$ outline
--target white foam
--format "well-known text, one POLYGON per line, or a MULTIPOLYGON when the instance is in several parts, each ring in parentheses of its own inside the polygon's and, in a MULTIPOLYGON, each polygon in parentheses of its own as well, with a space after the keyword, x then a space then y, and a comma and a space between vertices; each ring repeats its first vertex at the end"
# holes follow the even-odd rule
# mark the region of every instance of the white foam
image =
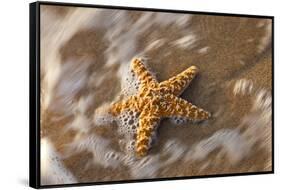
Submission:
POLYGON ((130 64, 126 64, 128 65, 122 65, 121 68, 123 68, 119 70, 119 76, 121 76, 121 90, 122 88, 121 94, 125 96, 130 96, 136 94, 138 94, 137 93, 139 89, 140 82, 137 78, 133 71, 131 69, 130 64))
POLYGON ((148 13, 142 13, 138 19, 134 22, 130 20, 129 15, 127 11, 117 11, 111 13, 111 18, 115 19, 108 19, 106 23, 111 23, 106 26, 106 32, 105 36, 106 40, 110 42, 108 47, 105 52, 106 56, 106 66, 110 66, 114 64, 128 64, 132 57, 136 55, 142 55, 153 47, 155 48, 160 47, 163 43, 164 38, 159 41, 159 39, 152 39, 153 43, 147 45, 147 48, 141 51, 137 50, 137 45, 140 39, 145 32, 155 25, 166 26, 174 25, 178 27, 185 33, 190 33, 186 26, 188 25, 191 15, 180 14, 158 13, 146 12, 148 13), (126 29, 126 32, 123 30, 126 29))
POLYGON ((118 116, 117 120, 118 128, 118 132, 121 134, 126 134, 128 136, 132 136, 137 133, 136 132, 139 125, 138 123, 139 121, 138 113, 130 110, 128 110, 123 112, 118 116))
POLYGON ((203 54, 207 53, 209 51, 210 47, 206 46, 207 47, 204 47, 198 50, 198 53, 203 54))
POLYGON ((148 51, 157 49, 162 46, 164 45, 165 41, 164 39, 158 39, 153 41, 145 48, 144 52, 148 52, 148 51))
POLYGON ((181 125, 187 122, 187 119, 185 117, 181 117, 175 116, 168 119, 174 124, 177 125, 181 125))
POLYGON ((105 79, 106 80, 108 75, 110 74, 107 73, 103 73, 95 71, 93 71, 89 77, 87 86, 90 88, 96 87, 100 87, 103 83, 105 79))
POLYGON ((41 141, 41 159, 40 163, 41 167, 41 185, 60 184, 68 184, 75 183, 79 182, 77 180, 70 171, 66 169, 61 160, 61 157, 59 153, 55 151, 54 147, 53 146, 50 141, 46 138, 42 138, 41 141))
POLYGON ((61 46, 62 46, 79 30, 92 27, 92 23, 95 17, 96 13, 95 9, 76 8, 68 11, 64 17, 58 17, 53 14, 49 13, 48 8, 42 7, 41 14, 41 25, 45 27, 41 27, 41 68, 42 86, 42 90, 44 95, 41 100, 42 109, 47 109, 52 101, 55 91, 55 87, 60 80, 62 65, 61 66, 60 54, 59 54, 61 46))
POLYGON ((245 139, 240 135, 238 130, 223 129, 218 131, 208 138, 201 141, 199 143, 192 147, 190 151, 186 154, 185 159, 187 161, 199 161, 207 157, 207 155, 217 148, 222 148, 222 149, 228 156, 230 162, 232 163, 236 163, 242 159, 245 155, 247 155, 250 150, 250 147, 246 139, 245 139))
POLYGON ((252 93, 253 89, 253 82, 251 80, 245 79, 240 79, 236 81, 234 85, 233 90, 234 95, 248 95, 252 93))
MULTIPOLYGON (((265 118, 258 115, 245 116, 242 121, 241 125, 246 125, 249 127, 241 134, 239 129, 221 129, 197 143, 191 146, 183 144, 174 139, 167 140, 162 149, 155 155, 149 155, 144 158, 137 159, 133 156, 135 139, 134 141, 133 137, 137 130, 131 126, 138 125, 138 118, 135 113, 128 110, 122 113, 116 118, 114 118, 118 125, 118 133, 125 136, 120 146, 124 146, 125 152, 116 151, 111 149, 109 145, 110 140, 106 140, 100 137, 91 135, 92 136, 79 142, 75 141, 78 147, 78 150, 88 150, 94 154, 93 162, 101 165, 104 167, 111 167, 115 168, 121 165, 124 165, 128 167, 132 177, 136 179, 143 178, 156 177, 160 171, 165 170, 167 165, 174 163, 183 158, 186 163, 192 163, 201 160, 206 159, 211 152, 219 147, 219 151, 216 156, 218 158, 226 155, 230 164, 236 164, 244 158, 250 155, 251 150, 255 142, 262 140, 269 141, 270 137, 270 132, 264 132, 263 127, 268 126, 266 122, 270 121, 269 115, 265 118), (166 157, 166 160, 160 160, 159 157, 166 157)), ((270 111, 271 105, 271 96, 267 91, 254 89, 252 82, 245 79, 240 79, 233 87, 234 94, 248 95, 249 93, 256 94, 255 98, 253 100, 253 110, 255 111, 265 110, 270 111)), ((207 162, 204 166, 197 166, 201 170, 209 166, 207 162)), ((112 121, 112 116, 104 119, 108 121, 112 121)))
POLYGON ((162 164, 159 159, 159 155, 152 155, 154 156, 149 155, 147 156, 142 158, 138 160, 136 160, 130 163, 130 165, 126 165, 130 167, 130 172, 133 178, 138 179, 149 178, 157 176, 158 171, 162 164))
POLYGON ((257 110, 258 109, 264 110, 265 112, 270 113, 271 113, 272 103, 272 98, 269 92, 264 89, 262 89, 256 93, 256 98, 254 100, 253 109, 257 110))
MULTIPOLYGON (((86 60, 77 60, 81 67, 76 70, 74 62, 66 63, 66 65, 60 65, 59 55, 55 52, 79 30, 92 26, 99 28, 107 28, 105 39, 109 42, 109 46, 106 52, 106 65, 121 64, 119 68, 118 75, 121 80, 121 86, 123 95, 132 95, 137 92, 139 83, 135 76, 130 72, 130 61, 132 57, 143 53, 136 50, 137 43, 142 35, 154 24, 159 24, 163 26, 167 26, 175 24, 180 27, 185 26, 190 18, 179 14, 145 13, 134 23, 130 22, 129 16, 126 11, 99 10, 89 11, 84 8, 77 12, 70 12, 63 20, 59 20, 58 23, 52 22, 58 18, 42 22, 46 27, 41 27, 47 31, 42 31, 46 36, 42 41, 44 45, 42 61, 42 73, 48 74, 44 76, 43 82, 46 82, 46 87, 41 91, 45 94, 43 103, 47 108, 50 104, 54 93, 58 93, 59 97, 67 97, 63 102, 70 106, 71 114, 75 113, 75 118, 70 125, 79 131, 72 143, 68 146, 70 150, 69 155, 84 151, 90 152, 93 156, 92 160, 84 164, 98 164, 106 168, 110 167, 115 168, 121 165, 126 165, 133 178, 142 178, 157 177, 158 173, 166 168, 168 164, 175 163, 183 158, 189 163, 207 158, 212 151, 217 148, 222 148, 218 155, 226 154, 231 163, 236 163, 248 155, 255 142, 260 141, 264 142, 263 147, 267 145, 270 139, 271 103, 271 96, 266 92, 260 91, 256 91, 256 95, 253 101, 253 106, 252 111, 255 113, 244 117, 241 124, 249 127, 241 134, 239 130, 235 129, 225 129, 219 130, 204 139, 201 139, 193 145, 180 143, 177 139, 167 139, 162 148, 156 153, 150 154, 144 158, 138 159, 127 153, 134 152, 134 147, 135 139, 133 138, 138 124, 138 117, 126 111, 116 118, 110 115, 96 111, 93 120, 95 125, 102 125, 116 121, 119 126, 117 132, 125 137, 120 146, 124 146, 125 152, 115 150, 111 147, 112 139, 107 139, 88 131, 90 123, 85 113, 91 103, 87 98, 83 99, 76 104, 72 102, 73 94, 77 94, 82 86, 88 85, 90 86, 94 85, 99 86, 104 81, 105 77, 97 73, 93 73, 88 81, 85 74, 88 69, 85 65, 91 64, 86 60), (60 83, 58 79, 66 80, 70 83, 60 83), (56 92, 54 90, 55 86, 60 89, 56 92), (53 40, 51 34, 56 34, 53 40), (128 31, 122 32, 127 27, 128 31), (162 160, 163 156, 167 159, 162 160)), ((68 172, 61 169, 61 160, 54 161, 54 168, 49 168, 53 163, 49 158, 56 157, 57 153, 53 153, 53 149, 48 145, 42 145, 43 148, 41 154, 43 159, 48 160, 48 164, 42 165, 42 172, 50 174, 54 171, 59 171, 55 177, 59 176, 57 179, 49 178, 47 182, 53 183, 55 180, 63 178, 63 180, 75 181, 68 172)), ((247 80, 242 79, 235 84, 234 89, 231 89, 235 95, 238 94, 246 95, 254 91, 252 82, 247 80)), ((176 44, 180 45, 185 48, 191 48, 195 44, 195 40, 188 31, 185 35, 179 38, 176 44)), ((162 39, 158 42, 157 39, 152 39, 151 43, 146 45, 146 51, 159 47, 168 39, 162 39)), ((181 124, 183 122, 182 118, 174 118, 174 122, 181 124)), ((202 49, 197 52, 205 53, 206 49, 202 49)), ((48 17, 47 13, 44 17, 48 17)), ((204 167, 208 167, 207 163, 204 167)))
POLYGON ((120 153, 110 148, 110 140, 101 137, 93 133, 90 135, 80 135, 76 137, 72 143, 68 145, 69 149, 69 153, 68 157, 74 153, 85 151, 92 153, 93 157, 92 163, 95 163, 101 165, 106 168, 110 167, 115 168, 121 165, 121 158, 123 157, 122 153, 120 153))
POLYGON ((162 165, 164 166, 175 162, 182 157, 187 150, 188 150, 188 146, 185 145, 179 142, 175 139, 168 139, 166 143, 164 145, 162 149, 162 154, 166 155, 168 158, 162 165))
POLYGON ((125 152, 126 154, 134 156, 135 152, 135 147, 136 141, 135 139, 131 139, 125 138, 126 140, 124 147, 125 152))
POLYGON ((77 103, 73 103, 73 113, 74 117, 73 121, 69 124, 67 124, 66 130, 71 129, 84 133, 88 132, 91 126, 91 120, 86 114, 87 110, 90 106, 93 100, 93 97, 91 96, 87 96, 85 97, 81 97, 77 103))
POLYGON ((244 117, 241 123, 241 126, 247 126, 247 128, 244 132, 243 134, 245 138, 249 139, 249 144, 250 142, 253 146, 256 142, 263 142, 261 145, 263 148, 264 146, 267 151, 271 152, 271 142, 272 134, 271 136, 272 124, 272 100, 271 93, 267 91, 264 89, 260 89, 256 91, 255 96, 253 100, 252 110, 251 108, 252 113, 244 117))
POLYGON ((102 126, 110 124, 110 123, 114 122, 115 118, 111 115, 105 111, 103 112, 95 112, 93 119, 93 121, 95 125, 95 126, 99 127, 97 126, 102 126))
POLYGON ((192 15, 185 14, 181 14, 165 13, 154 13, 152 20, 152 22, 158 23, 159 24, 163 26, 169 26, 173 24, 178 27, 186 27, 189 23, 192 17, 192 15))
POLYGON ((194 47, 194 45, 197 39, 195 35, 193 34, 189 34, 187 35, 186 35, 176 40, 172 43, 174 45, 184 49, 190 49, 190 48, 194 47))
POLYGON ((80 132, 84 132, 85 133, 89 131, 91 125, 91 121, 82 113, 78 113, 76 114, 75 115, 74 119, 67 127, 67 129, 72 129, 80 132))
POLYGON ((90 65, 91 65, 88 60, 82 59, 80 60, 70 60, 62 65, 61 68, 61 74, 55 88, 56 91, 52 95, 57 99, 56 103, 49 106, 52 110, 60 111, 64 111, 64 113, 66 113, 70 110, 71 110, 74 102, 72 101, 74 100, 76 95, 86 86, 88 77, 86 73, 90 65))

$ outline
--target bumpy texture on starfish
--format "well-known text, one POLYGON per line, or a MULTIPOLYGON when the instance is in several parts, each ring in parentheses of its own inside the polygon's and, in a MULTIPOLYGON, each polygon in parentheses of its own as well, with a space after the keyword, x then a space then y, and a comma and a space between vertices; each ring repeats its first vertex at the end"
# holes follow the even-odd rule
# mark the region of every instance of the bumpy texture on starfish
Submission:
POLYGON ((158 83, 154 77, 148 71, 143 63, 142 59, 134 58, 131 63, 131 68, 138 78, 140 82, 139 94, 131 96, 124 100, 112 104, 109 111, 112 115, 116 116, 125 110, 132 110, 140 113, 139 122, 139 126, 137 130, 135 150, 138 156, 144 156, 147 154, 151 141, 151 137, 155 132, 156 127, 160 121, 160 118, 165 117, 173 117, 171 116, 185 117, 190 120, 195 120, 195 121, 208 119, 210 117, 210 113, 199 108, 185 100, 178 97, 190 83, 197 73, 197 69, 194 65, 179 74, 165 81, 158 83))

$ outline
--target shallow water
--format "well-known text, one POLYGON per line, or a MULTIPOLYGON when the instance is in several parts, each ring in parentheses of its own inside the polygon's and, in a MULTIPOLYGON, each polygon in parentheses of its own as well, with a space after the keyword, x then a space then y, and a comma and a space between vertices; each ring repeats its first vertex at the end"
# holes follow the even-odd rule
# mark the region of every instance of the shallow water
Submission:
POLYGON ((42 158, 41 162, 42 184, 49 184, 106 181, 182 176, 186 176, 263 171, 270 171, 272 166, 271 148, 272 112, 272 79, 271 20, 220 16, 196 15, 96 9, 47 6, 41 6, 41 152, 42 158), (183 92, 182 97, 212 113, 212 118, 204 122, 196 123, 179 118, 163 118, 158 127, 157 133, 148 155, 140 160, 133 156, 134 126, 138 128, 138 117, 123 113, 123 117, 112 118, 100 111, 110 103, 137 92, 138 82, 129 72, 130 60, 136 56, 144 57, 148 68, 158 81, 163 81, 194 65, 199 68, 199 73, 188 88, 183 92), (125 123, 124 118, 133 121, 125 123), (61 176, 58 181, 54 176, 61 176))

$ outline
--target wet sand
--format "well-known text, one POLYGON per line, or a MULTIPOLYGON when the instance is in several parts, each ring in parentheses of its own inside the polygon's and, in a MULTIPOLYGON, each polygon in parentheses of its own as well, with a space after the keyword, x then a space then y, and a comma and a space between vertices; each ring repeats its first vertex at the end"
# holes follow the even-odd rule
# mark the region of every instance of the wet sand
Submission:
MULTIPOLYGON (((147 13, 128 11, 105 11, 87 10, 63 7, 43 6, 41 18, 42 39, 41 56, 41 138, 50 141, 59 155, 63 164, 79 182, 90 182, 169 177, 270 171, 272 166, 271 149, 271 102, 272 80, 271 20, 220 16, 192 15, 173 15, 162 13, 151 15, 147 13), (155 75, 158 81, 163 81, 177 74, 192 65, 199 67, 199 73, 181 97, 211 112, 213 117, 209 120, 201 123, 187 122, 177 125, 167 118, 161 121, 157 135, 157 140, 150 150, 147 161, 135 161, 133 165, 126 162, 126 153, 119 141, 125 138, 118 133, 117 122, 98 126, 94 121, 96 110, 105 104, 114 101, 122 91, 123 65, 129 65, 129 60, 138 55, 148 57, 147 66, 155 75), (113 158, 106 157, 108 151, 114 154, 113 158), (56 76, 54 69, 60 70, 56 76), (107 164, 107 160, 115 160, 107 164), (87 138, 92 139, 86 142, 87 138)), ((41 176, 53 175, 47 172, 41 176)))

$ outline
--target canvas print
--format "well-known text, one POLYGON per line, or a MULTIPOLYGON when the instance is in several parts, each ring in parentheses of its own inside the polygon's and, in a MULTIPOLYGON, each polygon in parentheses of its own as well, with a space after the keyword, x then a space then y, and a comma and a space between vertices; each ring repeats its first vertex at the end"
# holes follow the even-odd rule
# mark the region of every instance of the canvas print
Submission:
POLYGON ((268 17, 204 14, 184 12, 179 13, 148 10, 69 6, 50 4, 40 4, 40 179, 41 185, 57 185, 155 179, 173 179, 185 177, 207 176, 271 172, 273 167, 272 146, 273 131, 272 114, 273 69, 272 32, 273 19, 268 17))

